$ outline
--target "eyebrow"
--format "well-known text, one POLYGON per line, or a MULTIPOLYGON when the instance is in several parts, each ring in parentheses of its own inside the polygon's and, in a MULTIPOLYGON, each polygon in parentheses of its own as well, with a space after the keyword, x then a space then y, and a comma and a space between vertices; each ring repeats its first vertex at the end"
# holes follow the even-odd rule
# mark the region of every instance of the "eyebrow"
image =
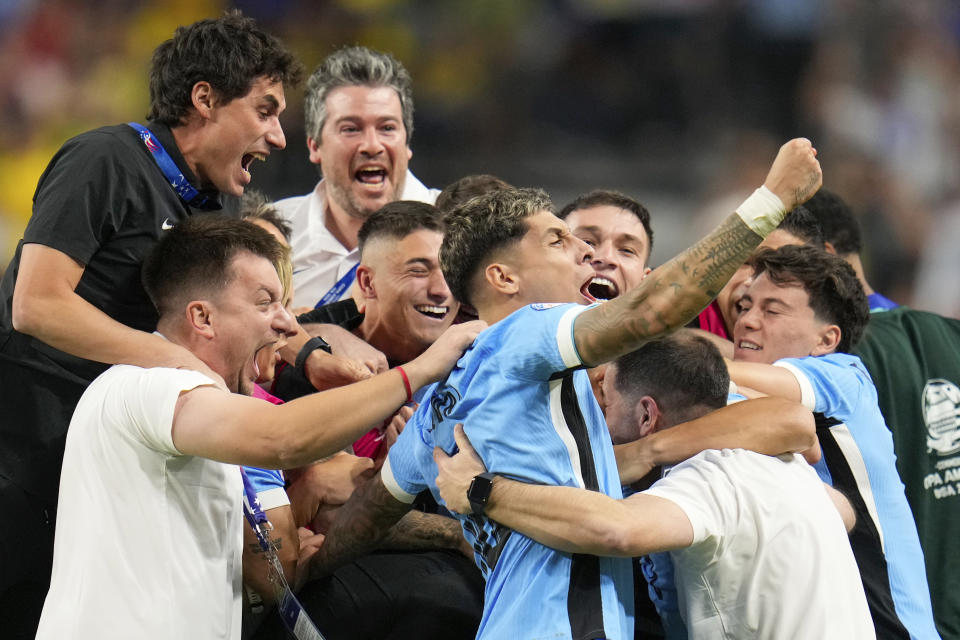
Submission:
POLYGON ((265 94, 261 97, 261 101, 267 103, 272 109, 276 110, 280 110, 280 104, 278 100, 274 95, 270 94, 265 94))
POLYGON ((268 295, 271 301, 279 300, 279 298, 276 294, 276 292, 271 289, 268 285, 262 284, 257 288, 257 293, 263 292, 268 295))
POLYGON ((418 257, 416 258, 412 258, 406 261, 404 265, 411 266, 409 265, 421 264, 427 267, 431 267, 434 265, 429 258, 418 257))
POLYGON ((559 227, 551 227, 546 229, 542 235, 542 238, 546 239, 552 235, 555 235, 562 238, 564 235, 570 233, 569 228, 559 227))
MULTIPOLYGON (((597 225, 580 225, 574 229, 574 233, 579 232, 586 232, 598 235, 603 235, 603 229, 597 225)), ((618 240, 623 240, 642 243, 643 239, 633 234, 627 233, 621 233, 614 236, 618 240)))

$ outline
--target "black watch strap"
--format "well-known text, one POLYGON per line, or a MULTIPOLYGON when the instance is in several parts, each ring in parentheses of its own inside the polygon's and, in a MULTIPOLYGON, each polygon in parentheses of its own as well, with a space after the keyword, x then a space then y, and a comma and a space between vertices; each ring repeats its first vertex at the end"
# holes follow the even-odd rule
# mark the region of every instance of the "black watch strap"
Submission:
POLYGON ((315 336, 308 340, 299 351, 295 361, 295 369, 301 374, 306 376, 305 367, 306 360, 311 353, 317 349, 320 349, 328 353, 332 353, 332 349, 328 343, 319 336, 315 336))
POLYGON ((474 477, 467 492, 467 496, 473 515, 483 515, 492 490, 492 485, 495 474, 491 472, 485 472, 474 477))

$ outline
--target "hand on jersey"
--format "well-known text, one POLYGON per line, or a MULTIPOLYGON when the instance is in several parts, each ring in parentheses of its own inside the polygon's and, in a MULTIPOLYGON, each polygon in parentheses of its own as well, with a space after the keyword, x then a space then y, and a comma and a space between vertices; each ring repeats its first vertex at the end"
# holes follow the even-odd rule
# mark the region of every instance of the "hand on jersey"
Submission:
POLYGON ((438 468, 438 474, 436 482, 439 492, 447 508, 457 513, 464 514, 470 514, 472 509, 467 497, 467 492, 474 477, 487 471, 486 467, 472 446, 463 429, 462 424, 456 424, 454 430, 454 436, 459 452, 452 456, 448 455, 440 447, 435 447, 433 455, 438 468))

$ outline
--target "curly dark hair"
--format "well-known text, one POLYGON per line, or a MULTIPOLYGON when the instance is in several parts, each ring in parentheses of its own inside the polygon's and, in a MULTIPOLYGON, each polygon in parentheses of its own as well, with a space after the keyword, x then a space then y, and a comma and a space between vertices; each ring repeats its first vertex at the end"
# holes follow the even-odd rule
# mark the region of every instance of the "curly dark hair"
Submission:
POLYGON ((484 265, 484 261, 496 251, 519 241, 529 229, 526 219, 541 211, 554 212, 553 204, 544 190, 523 188, 494 190, 471 199, 452 210, 445 218, 446 231, 439 255, 440 265, 447 283, 454 297, 460 302, 475 305, 471 299, 472 280, 484 265))
POLYGON ((260 30, 253 19, 244 16, 238 11, 230 11, 220 18, 201 20, 190 25, 178 27, 173 37, 157 47, 153 54, 149 79, 150 97, 150 109, 147 118, 175 127, 183 122, 192 105, 191 93, 195 84, 201 81, 209 82, 216 94, 217 100, 227 103, 248 93, 252 85, 258 78, 265 77, 291 87, 298 85, 303 72, 303 67, 278 39, 260 30))
POLYGON ((845 260, 822 249, 806 245, 788 245, 775 250, 763 249, 755 253, 747 262, 754 270, 754 276, 766 273, 773 282, 779 285, 801 285, 809 296, 809 303, 817 319, 836 325, 840 328, 841 338, 836 351, 849 353, 860 339, 869 320, 869 307, 865 293, 853 269, 845 260))

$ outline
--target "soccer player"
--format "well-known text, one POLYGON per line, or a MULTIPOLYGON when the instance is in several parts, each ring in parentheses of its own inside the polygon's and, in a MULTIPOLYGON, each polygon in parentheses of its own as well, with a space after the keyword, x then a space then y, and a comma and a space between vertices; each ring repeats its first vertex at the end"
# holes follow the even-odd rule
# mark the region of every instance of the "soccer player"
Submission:
POLYGON ((740 301, 741 313, 734 327, 734 360, 728 363, 732 381, 762 392, 800 401, 818 415, 817 433, 824 456, 815 466, 822 479, 848 496, 857 512, 858 524, 850 536, 879 638, 939 638, 933 619, 923 557, 915 525, 896 466, 892 437, 877 404, 877 391, 861 360, 849 353, 862 334, 869 317, 867 299, 853 269, 845 261, 818 248, 794 245, 759 252, 747 263, 753 267, 754 277, 740 301))
MULTIPOLYGON (((462 421, 490 471, 536 482, 583 487, 621 498, 620 483, 609 434, 582 367, 606 362, 689 321, 787 212, 817 189, 821 177, 815 151, 808 140, 796 139, 782 146, 763 186, 709 236, 649 275, 639 286, 609 302, 596 306, 582 306, 593 301, 587 290, 594 277, 590 247, 571 234, 567 226, 552 213, 552 204, 542 191, 522 189, 493 192, 469 201, 449 215, 440 260, 448 284, 458 300, 472 305, 489 325, 446 380, 436 386, 408 423, 379 474, 359 489, 345 506, 310 565, 316 573, 325 573, 341 562, 372 547, 390 524, 403 515, 421 489, 435 489, 434 445, 450 451, 455 447, 453 425, 462 421)), ((533 633, 556 638, 626 638, 632 636, 632 578, 629 560, 560 554, 487 519, 480 514, 462 520, 465 533, 487 578, 484 614, 478 638, 501 638, 533 633)), ((481 504, 484 488, 478 487, 475 497, 481 504)))

